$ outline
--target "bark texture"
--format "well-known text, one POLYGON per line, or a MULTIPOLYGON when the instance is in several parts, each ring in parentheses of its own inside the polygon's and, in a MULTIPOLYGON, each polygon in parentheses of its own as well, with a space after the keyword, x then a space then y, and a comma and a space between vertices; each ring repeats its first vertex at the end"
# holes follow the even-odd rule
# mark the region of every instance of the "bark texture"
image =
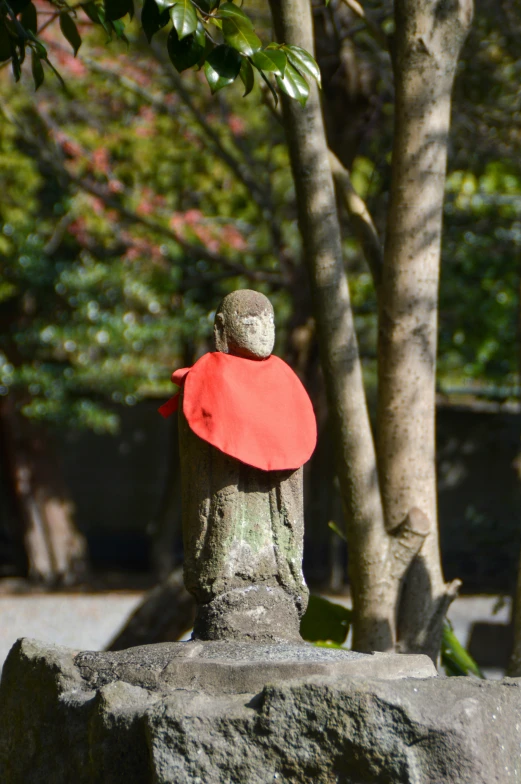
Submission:
MULTIPOLYGON (((297 195, 299 223, 314 302, 323 370, 333 431, 336 437, 337 469, 346 515, 354 609, 354 648, 358 650, 390 650, 395 646, 396 609, 401 581, 408 562, 416 554, 426 534, 427 521, 414 512, 402 515, 403 524, 390 537, 386 531, 379 489, 374 443, 368 414, 353 316, 343 262, 340 231, 333 182, 318 90, 311 84, 311 93, 305 109, 293 101, 283 100, 284 119, 297 195)), ((271 7, 278 41, 299 45, 312 52, 314 48, 311 6, 308 0, 272 0, 271 7)))
MULTIPOLYGON (((396 31, 393 44, 393 64, 396 89, 392 179, 383 267, 379 295, 378 396, 378 460, 382 497, 387 525, 390 531, 399 525, 412 507, 418 507, 433 522, 437 520, 435 457, 435 386, 437 339, 437 312, 442 218, 452 86, 459 53, 472 19, 472 0, 397 0, 395 7, 396 31)), ((441 619, 457 588, 455 584, 446 587, 441 570, 437 530, 435 525, 410 571, 402 600, 400 629, 401 649, 432 653, 439 646, 435 635, 441 632, 441 619)))

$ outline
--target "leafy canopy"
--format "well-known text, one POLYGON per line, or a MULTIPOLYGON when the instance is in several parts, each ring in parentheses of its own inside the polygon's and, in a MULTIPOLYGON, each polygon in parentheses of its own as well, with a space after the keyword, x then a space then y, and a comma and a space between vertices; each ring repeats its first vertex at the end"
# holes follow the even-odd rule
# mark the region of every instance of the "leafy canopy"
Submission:
MULTIPOLYGON (((175 0, 144 0, 141 16, 141 26, 149 42, 161 30, 171 25, 166 44, 169 57, 178 73, 189 69, 203 69, 212 94, 233 83, 238 76, 243 81, 246 96, 253 89, 255 69, 270 88, 277 102, 277 95, 272 78, 280 90, 304 106, 309 95, 309 81, 314 78, 320 85, 320 71, 314 58, 301 47, 272 43, 264 47, 249 16, 236 3, 217 0, 175 0)), ((49 58, 48 49, 37 35, 58 18, 61 32, 76 55, 83 41, 77 23, 82 14, 93 24, 105 29, 109 42, 114 36, 127 42, 124 20, 134 18, 134 0, 105 0, 101 3, 91 1, 72 6, 64 0, 48 0, 51 11, 44 11, 29 0, 0 0, 0 62, 10 62, 16 82, 20 79, 22 65, 28 51, 31 56, 31 66, 35 89, 40 87, 45 77, 44 64, 51 69, 63 84, 63 79, 49 58), (41 25, 38 17, 43 14, 44 21, 41 25)))

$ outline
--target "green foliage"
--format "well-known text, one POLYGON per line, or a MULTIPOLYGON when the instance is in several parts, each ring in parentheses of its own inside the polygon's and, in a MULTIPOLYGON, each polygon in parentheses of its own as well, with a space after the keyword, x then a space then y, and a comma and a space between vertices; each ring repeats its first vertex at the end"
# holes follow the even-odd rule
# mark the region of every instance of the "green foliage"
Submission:
POLYGON ((212 50, 207 58, 204 65, 205 74, 212 93, 214 93, 233 82, 239 73, 241 68, 241 58, 237 51, 229 46, 221 45, 212 50))
MULTIPOLYGON (((289 47, 271 44, 265 49, 249 17, 237 3, 206 0, 199 4, 191 0, 144 0, 141 25, 148 41, 172 21, 172 26, 167 42, 167 50, 172 63, 178 71, 203 68, 212 93, 232 84, 240 73, 246 78, 246 96, 253 87, 253 67, 274 91, 274 85, 268 78, 274 74, 278 88, 304 105, 309 94, 309 81, 314 79, 320 84, 319 68, 311 55, 298 47, 289 47), (291 64, 291 69, 286 73, 287 59, 291 64)), ((32 71, 36 90, 41 86, 45 75, 40 61, 46 61, 51 69, 62 79, 48 58, 46 48, 38 36, 38 11, 32 3, 25 0, 9 5, 6 0, 0 0, 0 61, 11 61, 14 76, 18 82, 27 47, 34 53, 32 71)), ((98 25, 108 34, 108 42, 114 37, 127 41, 125 19, 134 17, 134 0, 92 0, 72 8, 63 5, 62 0, 47 0, 53 17, 41 26, 42 31, 55 18, 59 19, 60 32, 77 53, 82 41, 81 34, 74 18, 80 8, 94 25, 98 25)))
MULTIPOLYGON (((268 194, 278 219, 285 219, 285 255, 291 261, 297 250, 296 230, 290 222, 293 206, 287 155, 280 127, 252 95, 257 110, 251 120, 246 102, 228 106, 224 97, 219 119, 214 116, 211 100, 196 74, 184 77, 196 113, 172 91, 171 82, 147 52, 128 55, 123 47, 117 61, 129 78, 162 92, 166 113, 156 110, 146 99, 91 73, 69 52, 60 64, 75 93, 69 96, 58 95, 44 83, 35 98, 6 81, 0 84, 0 101, 6 113, 0 125, 0 165, 6 196, 0 204, 0 395, 12 394, 18 408, 27 417, 61 428, 89 428, 97 432, 115 432, 121 406, 132 406, 144 396, 157 396, 158 405, 172 395, 171 370, 192 362, 210 346, 213 313, 220 299, 232 288, 254 285, 269 294, 277 310, 279 343, 284 341, 284 325, 292 311, 287 291, 262 281, 263 272, 277 280, 279 245, 273 246, 273 213, 258 205, 237 173, 252 165, 251 179, 268 194), (236 166, 232 171, 195 117, 204 117, 236 166), (101 197, 82 187, 97 187, 101 197), (142 222, 151 219, 158 231, 142 222), (242 135, 248 121, 248 136, 242 135)), ((101 63, 105 39, 93 30, 84 39, 82 53, 101 63)))
POLYGON ((471 675, 483 679, 484 675, 475 661, 461 644, 454 633, 452 626, 447 619, 444 624, 442 640, 441 657, 441 662, 448 676, 467 676, 471 675))
POLYGON ((75 55, 76 55, 81 45, 81 39, 76 24, 70 15, 63 11, 60 15, 60 28, 64 36, 72 47, 75 55))
MULTIPOLYGON (((352 620, 352 610, 322 597, 311 595, 306 613, 302 618, 300 631, 304 640, 320 645, 328 645, 332 647, 341 647, 345 642, 352 620)), ((441 653, 441 663, 448 676, 474 676, 480 678, 485 677, 475 661, 461 644, 454 633, 450 622, 446 620, 444 624, 441 653)))
POLYGON ((312 594, 309 598, 308 608, 301 621, 300 631, 304 640, 316 643, 332 643, 336 646, 341 646, 346 640, 352 620, 352 610, 324 598, 312 594))

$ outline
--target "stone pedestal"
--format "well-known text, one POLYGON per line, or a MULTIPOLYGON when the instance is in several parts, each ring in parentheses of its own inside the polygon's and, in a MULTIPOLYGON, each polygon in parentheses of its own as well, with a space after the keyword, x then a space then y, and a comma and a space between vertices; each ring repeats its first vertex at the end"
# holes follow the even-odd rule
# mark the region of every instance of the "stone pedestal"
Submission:
POLYGON ((303 468, 293 471, 263 471, 244 464, 224 454, 199 438, 191 431, 181 410, 179 415, 180 451, 182 458, 184 569, 185 585, 198 601, 193 635, 200 640, 223 640, 251 642, 302 642, 299 631, 301 617, 307 606, 309 592, 302 571, 304 525, 303 514, 303 468))
POLYGON ((0 781, 9 784, 296 784, 507 784, 521 780, 521 693, 519 681, 485 682, 467 678, 438 678, 428 657, 385 654, 359 654, 304 645, 267 646, 236 643, 178 643, 147 646, 114 653, 77 652, 27 639, 16 642, 6 662, 0 686, 0 781))

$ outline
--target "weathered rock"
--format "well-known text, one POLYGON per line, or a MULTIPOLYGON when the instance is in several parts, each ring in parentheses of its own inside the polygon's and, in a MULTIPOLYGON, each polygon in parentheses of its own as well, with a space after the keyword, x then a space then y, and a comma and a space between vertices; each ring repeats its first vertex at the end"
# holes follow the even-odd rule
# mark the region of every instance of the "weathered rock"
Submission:
MULTIPOLYGON (((347 657, 353 672, 379 660, 386 665, 379 670, 380 678, 366 676, 362 668, 356 676, 319 674, 289 679, 268 683, 253 693, 218 693, 218 681, 209 677, 209 692, 197 680, 190 682, 182 671, 183 661, 200 670, 213 663, 226 666, 219 644, 186 644, 188 656, 174 658, 166 644, 108 654, 80 653, 29 640, 17 641, 5 664, 0 690, 0 781, 9 784, 266 784, 273 782, 332 784, 499 784, 521 780, 521 681, 484 682, 472 679, 434 677, 385 679, 392 657, 359 655, 347 657)), ((259 646, 250 646, 254 666, 274 666, 259 646)), ((273 655, 281 661, 295 660, 293 646, 282 646, 287 652, 273 655)), ((244 665, 249 645, 228 653, 244 665)), ((414 667, 421 666, 421 657, 415 657, 414 667)))
POLYGON ((226 642, 208 642, 194 641, 144 646, 118 652, 84 652, 75 656, 75 664, 88 687, 96 689, 114 681, 122 681, 152 690, 190 689, 213 694, 252 694, 262 690, 265 684, 313 675, 365 676, 390 679, 409 677, 435 677, 436 671, 429 657, 421 655, 402 655, 379 653, 365 654, 342 650, 316 647, 310 644, 280 644, 274 645, 226 642))

